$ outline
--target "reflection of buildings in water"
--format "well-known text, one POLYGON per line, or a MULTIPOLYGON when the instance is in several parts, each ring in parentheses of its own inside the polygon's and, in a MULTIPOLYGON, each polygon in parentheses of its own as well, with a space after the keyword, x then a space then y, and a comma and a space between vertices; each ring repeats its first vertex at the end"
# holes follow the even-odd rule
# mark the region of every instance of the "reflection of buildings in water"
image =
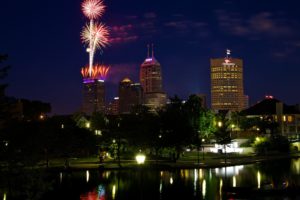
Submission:
POLYGON ((106 171, 102 173, 102 178, 108 179, 110 177, 111 173, 110 171, 106 171))
POLYGON ((114 200, 116 195, 116 185, 113 185, 112 190, 112 199, 114 200))
POLYGON ((90 175, 88 169, 86 172, 86 181, 88 184, 89 180, 90 175))
POLYGON ((235 176, 239 174, 239 171, 243 169, 245 167, 242 165, 238 165, 240 166, 233 166, 218 168, 215 169, 216 175, 217 176, 235 176))
POLYGON ((206 181, 207 180, 203 179, 202 184, 202 194, 204 200, 206 196, 206 181))
POLYGON ((300 172, 300 158, 298 159, 296 159, 292 160, 292 164, 291 167, 292 173, 298 174, 299 176, 300 172))
POLYGON ((99 185, 97 190, 96 188, 94 191, 88 192, 84 194, 80 195, 80 200, 105 200, 105 188, 101 185, 99 185))
POLYGON ((257 171, 257 188, 260 189, 261 183, 261 176, 260 171, 257 171))

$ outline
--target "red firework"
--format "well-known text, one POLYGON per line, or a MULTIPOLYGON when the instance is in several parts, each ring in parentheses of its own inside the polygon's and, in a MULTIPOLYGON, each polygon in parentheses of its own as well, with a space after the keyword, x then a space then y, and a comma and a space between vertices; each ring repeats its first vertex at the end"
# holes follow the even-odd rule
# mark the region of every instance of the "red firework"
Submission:
POLYGON ((108 74, 110 67, 108 66, 97 64, 94 66, 93 65, 92 72, 91 76, 90 77, 89 70, 89 66, 87 66, 81 69, 81 73, 84 78, 98 79, 105 80, 108 74))
POLYGON ((82 10, 85 16, 91 20, 91 19, 95 19, 102 16, 105 10, 105 6, 103 5, 103 1, 101 0, 84 0, 84 2, 82 4, 82 10))

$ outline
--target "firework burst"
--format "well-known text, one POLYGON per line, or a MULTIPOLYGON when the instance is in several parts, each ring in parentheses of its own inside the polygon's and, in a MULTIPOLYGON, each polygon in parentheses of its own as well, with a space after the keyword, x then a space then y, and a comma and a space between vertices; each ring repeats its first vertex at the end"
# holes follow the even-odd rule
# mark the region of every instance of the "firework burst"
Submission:
POLYGON ((90 70, 89 66, 87 66, 81 69, 81 73, 84 78, 89 78, 96 79, 105 80, 108 74, 110 67, 108 66, 97 64, 94 66, 93 67, 91 71, 92 72, 90 76, 90 70))
POLYGON ((90 48, 90 51, 103 48, 107 46, 109 41, 108 39, 109 33, 108 29, 104 24, 100 23, 96 23, 92 26, 91 26, 88 24, 85 26, 81 34, 81 37, 82 41, 88 45, 92 45, 88 48, 90 48))
POLYGON ((105 10, 105 6, 103 5, 103 1, 101 0, 85 0, 82 4, 82 10, 85 16, 91 20, 93 19, 97 19, 97 18, 102 16, 105 10))

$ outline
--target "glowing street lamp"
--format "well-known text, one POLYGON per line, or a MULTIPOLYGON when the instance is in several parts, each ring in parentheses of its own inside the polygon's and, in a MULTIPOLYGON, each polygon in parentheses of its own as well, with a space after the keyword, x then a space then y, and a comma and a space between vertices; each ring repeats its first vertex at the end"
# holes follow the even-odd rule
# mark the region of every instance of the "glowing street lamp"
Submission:
POLYGON ((217 124, 219 128, 223 126, 221 125, 223 125, 221 121, 220 120, 217 124))
POLYGON ((138 165, 143 164, 144 164, 146 157, 144 154, 138 154, 137 156, 136 154, 136 158, 135 156, 137 163, 138 164, 140 164, 138 165))

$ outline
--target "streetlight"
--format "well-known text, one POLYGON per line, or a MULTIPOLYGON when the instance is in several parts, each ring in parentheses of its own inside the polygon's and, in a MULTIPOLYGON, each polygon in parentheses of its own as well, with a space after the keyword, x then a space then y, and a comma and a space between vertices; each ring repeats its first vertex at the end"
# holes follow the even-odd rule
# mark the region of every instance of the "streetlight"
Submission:
POLYGON ((217 124, 219 128, 222 127, 223 124, 220 120, 217 124))
POLYGON ((137 154, 135 158, 136 158, 136 159, 137 164, 141 165, 139 164, 144 164, 146 159, 146 156, 143 154, 137 154))
POLYGON ((231 134, 232 134, 235 127, 235 124, 231 124, 231 129, 230 136, 231 138, 231 134))
MULTIPOLYGON (((202 154, 203 152, 202 157, 204 161, 204 146, 202 144, 202 154)), ((206 142, 205 141, 204 137, 202 140, 202 143, 206 142)))

